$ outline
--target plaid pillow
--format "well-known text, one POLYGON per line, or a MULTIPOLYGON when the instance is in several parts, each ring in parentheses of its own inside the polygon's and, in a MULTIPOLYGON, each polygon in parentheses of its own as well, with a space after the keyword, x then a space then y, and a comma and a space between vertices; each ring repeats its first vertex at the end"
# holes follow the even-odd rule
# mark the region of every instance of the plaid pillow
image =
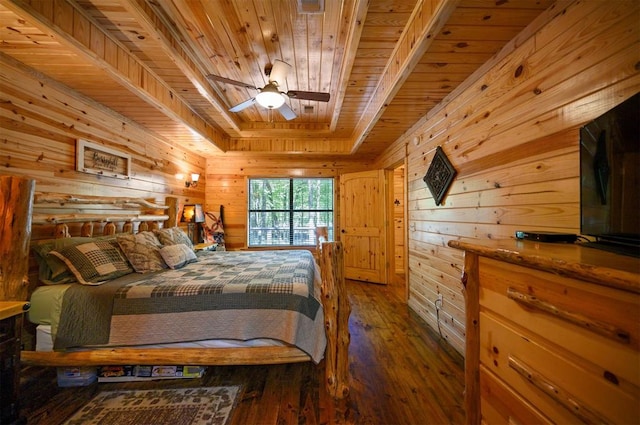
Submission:
POLYGON ((181 228, 177 227, 172 227, 170 228, 164 228, 156 230, 154 232, 163 246, 179 244, 183 244, 193 250, 193 243, 185 232, 181 228))
POLYGON ((159 252, 161 245, 159 241, 152 232, 146 231, 135 235, 131 234, 121 234, 117 235, 117 243, 136 272, 141 273, 166 269, 167 266, 164 261, 159 252))
POLYGON ((73 245, 78 245, 84 243, 92 242, 94 239, 87 237, 76 237, 72 238, 62 238, 44 242, 37 243, 33 248, 34 256, 39 267, 39 279, 42 283, 50 285, 75 282, 76 279, 63 261, 56 257, 49 254, 51 251, 73 245))
POLYGON ((96 241, 79 245, 66 247, 62 249, 51 251, 50 254, 60 258, 67 266, 76 277, 77 281, 82 284, 89 285, 98 285, 116 278, 133 272, 133 270, 119 248, 115 240, 107 241, 96 241))

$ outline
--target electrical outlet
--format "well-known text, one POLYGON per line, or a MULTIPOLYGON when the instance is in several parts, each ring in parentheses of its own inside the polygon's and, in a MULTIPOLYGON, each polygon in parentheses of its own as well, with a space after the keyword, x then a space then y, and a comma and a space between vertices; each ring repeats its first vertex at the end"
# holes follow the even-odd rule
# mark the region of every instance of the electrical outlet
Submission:
POLYGON ((437 300, 441 305, 443 301, 443 297, 442 294, 438 294, 437 300))

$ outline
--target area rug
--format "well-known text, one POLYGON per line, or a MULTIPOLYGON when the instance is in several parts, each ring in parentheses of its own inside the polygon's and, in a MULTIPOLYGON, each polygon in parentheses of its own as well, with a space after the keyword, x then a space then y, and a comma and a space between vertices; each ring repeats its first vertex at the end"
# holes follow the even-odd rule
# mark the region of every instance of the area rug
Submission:
POLYGON ((75 414, 66 424, 71 425, 81 424, 120 425, 220 425, 226 425, 233 410, 240 387, 236 386, 206 387, 173 389, 105 391, 100 393, 75 414))

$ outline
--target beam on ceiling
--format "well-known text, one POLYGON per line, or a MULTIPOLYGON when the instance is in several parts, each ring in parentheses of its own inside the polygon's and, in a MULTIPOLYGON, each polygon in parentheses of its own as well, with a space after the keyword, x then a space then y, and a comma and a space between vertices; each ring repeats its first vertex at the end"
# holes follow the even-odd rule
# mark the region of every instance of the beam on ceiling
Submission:
POLYGON ((335 131, 339 120, 345 95, 347 90, 351 73, 362 33, 368 9, 368 1, 364 0, 357 0, 352 9, 347 10, 343 10, 343 15, 341 21, 351 22, 349 25, 344 25, 350 30, 345 34, 340 32, 336 48, 343 48, 342 54, 343 60, 334 62, 334 74, 339 76, 336 81, 340 83, 336 92, 333 96, 335 104, 334 110, 330 126, 331 131, 335 131))
POLYGON ((26 15, 43 32, 51 34, 90 62, 106 71, 110 76, 151 105, 160 110, 169 117, 183 124, 222 151, 226 150, 226 140, 221 131, 209 124, 193 111, 183 99, 169 87, 151 70, 147 67, 89 17, 84 12, 74 1, 54 0, 29 4, 19 0, 10 0, 5 3, 6 7, 21 15, 26 15), (94 38, 98 33, 102 38, 103 49, 97 49, 95 44, 87 38, 88 33, 94 38), (67 16, 73 14, 72 25, 65 25, 56 18, 60 16, 67 16), (118 68, 118 62, 125 58, 128 66, 124 69, 118 68), (118 52, 107 56, 106 52, 118 52))
POLYGON ((384 70, 362 116, 360 121, 354 130, 353 137, 352 153, 356 153, 359 148, 384 112, 387 106, 400 89, 433 41, 437 32, 442 28, 461 0, 419 0, 416 5, 384 70))
POLYGON ((122 2, 125 8, 147 32, 153 36, 170 59, 193 85, 199 94, 205 98, 215 110, 216 124, 221 127, 231 137, 238 137, 240 129, 237 120, 232 117, 224 103, 213 89, 205 75, 210 73, 193 49, 184 39, 182 35, 160 5, 154 2, 148 3, 144 0, 132 0, 122 2))

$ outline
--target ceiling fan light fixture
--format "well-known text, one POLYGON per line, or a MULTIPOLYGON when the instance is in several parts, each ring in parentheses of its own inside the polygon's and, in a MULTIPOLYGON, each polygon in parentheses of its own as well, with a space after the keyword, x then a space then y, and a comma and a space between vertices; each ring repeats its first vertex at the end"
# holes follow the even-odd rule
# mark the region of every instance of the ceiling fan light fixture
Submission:
POLYGON ((285 101, 284 97, 273 84, 269 84, 263 88, 260 93, 257 94, 255 99, 257 103, 266 108, 271 109, 278 109, 283 105, 285 101))

